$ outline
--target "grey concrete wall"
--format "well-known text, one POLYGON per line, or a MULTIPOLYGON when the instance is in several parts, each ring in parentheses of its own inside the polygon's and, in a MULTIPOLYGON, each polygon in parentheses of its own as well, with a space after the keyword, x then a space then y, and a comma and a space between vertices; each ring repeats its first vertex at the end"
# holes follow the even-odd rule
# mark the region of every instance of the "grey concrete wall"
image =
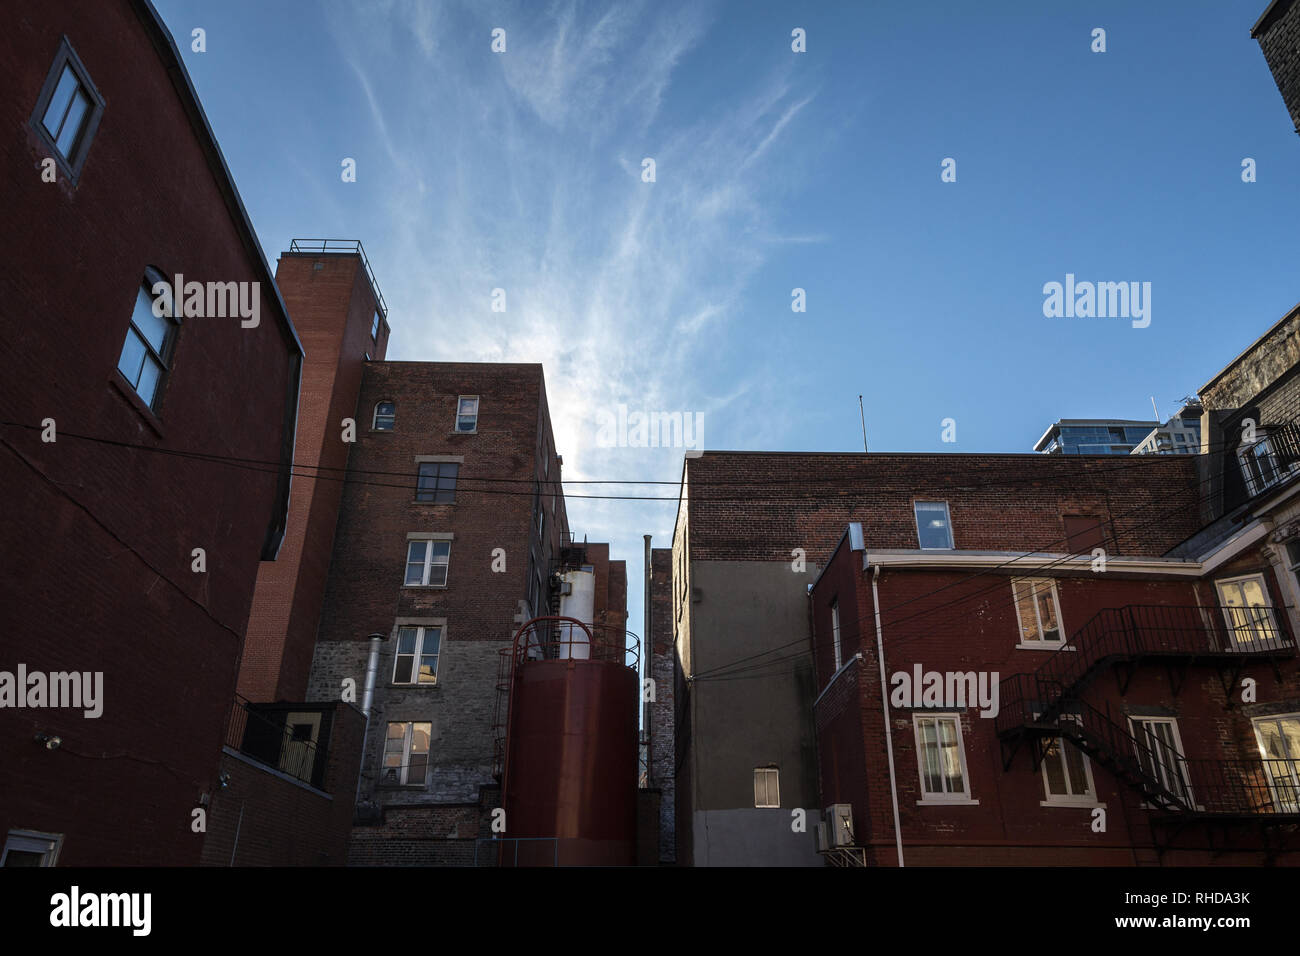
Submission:
POLYGON ((694 815, 695 866, 825 866, 824 859, 816 852, 813 828, 818 815, 809 812, 807 832, 792 832, 792 815, 788 809, 749 809, 701 811, 694 815))

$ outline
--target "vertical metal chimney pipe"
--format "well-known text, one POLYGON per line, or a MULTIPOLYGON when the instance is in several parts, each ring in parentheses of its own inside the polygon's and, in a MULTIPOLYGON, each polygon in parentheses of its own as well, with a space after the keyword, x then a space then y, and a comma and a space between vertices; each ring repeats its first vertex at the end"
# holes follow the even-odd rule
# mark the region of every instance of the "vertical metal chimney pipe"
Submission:
POLYGON ((359 801, 364 770, 371 711, 377 676, 380 646, 387 636, 377 632, 368 636, 370 641, 363 692, 362 709, 365 719, 365 724, 361 743, 356 794, 354 801, 354 814, 356 805, 359 801))
MULTIPOLYGON (((651 608, 651 580, 652 570, 651 555, 652 551, 650 534, 644 534, 644 578, 642 655, 644 679, 653 679, 651 628, 652 623, 651 608)), ((653 786, 651 753, 653 744, 650 701, 646 699, 644 681, 641 689, 643 721, 647 743, 647 786, 653 786)))

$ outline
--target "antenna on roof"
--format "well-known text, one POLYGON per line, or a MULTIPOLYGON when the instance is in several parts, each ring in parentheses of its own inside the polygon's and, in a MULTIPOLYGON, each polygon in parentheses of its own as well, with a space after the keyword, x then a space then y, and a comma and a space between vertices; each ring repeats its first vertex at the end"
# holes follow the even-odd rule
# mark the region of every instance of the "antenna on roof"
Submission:
POLYGON ((862 423, 862 427, 864 446, 864 453, 868 453, 868 446, 865 425, 865 416, 863 408, 863 396, 859 394, 860 416, 862 423))
POLYGON ((1150 398, 1155 416, 1156 421, 1161 421, 1160 415, 1158 409, 1154 396, 1151 396, 1150 398))

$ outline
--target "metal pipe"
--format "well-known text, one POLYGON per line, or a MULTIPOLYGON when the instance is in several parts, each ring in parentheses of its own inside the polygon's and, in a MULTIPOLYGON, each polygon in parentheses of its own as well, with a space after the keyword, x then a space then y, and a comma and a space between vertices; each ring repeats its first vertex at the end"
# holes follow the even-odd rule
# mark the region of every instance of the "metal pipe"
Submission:
POLYGON ((872 584, 873 606, 875 620, 877 649, 880 674, 882 707, 886 736, 888 764, 898 863, 900 868, 904 867, 904 859, 898 801, 896 778, 888 700, 889 696, 883 646, 883 637, 878 590, 878 579, 881 565, 875 564, 873 568, 872 584))
POLYGON ((653 731, 651 719, 651 707, 645 693, 645 679, 653 680, 653 664, 651 634, 651 613, 652 535, 644 534, 644 576, 642 658, 644 671, 641 691, 642 701, 642 720, 646 741, 647 787, 653 787, 652 763, 653 731))
POLYGON ((370 644, 363 692, 362 709, 365 720, 360 752, 356 794, 354 798, 354 809, 359 802, 364 771, 370 719, 378 668, 378 659, 381 643, 386 639, 386 635, 376 632, 369 635, 370 644))

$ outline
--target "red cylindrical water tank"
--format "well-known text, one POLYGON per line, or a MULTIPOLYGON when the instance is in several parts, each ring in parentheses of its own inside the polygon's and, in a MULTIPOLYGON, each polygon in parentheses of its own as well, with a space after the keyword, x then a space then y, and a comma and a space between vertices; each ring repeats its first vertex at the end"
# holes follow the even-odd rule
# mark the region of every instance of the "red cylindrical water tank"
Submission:
POLYGON ((519 865, 634 865, 636 852, 638 743, 637 724, 639 688, 636 670, 622 660, 572 659, 518 660, 514 669, 506 747, 505 799, 507 844, 500 861, 508 866, 517 858, 519 865))

